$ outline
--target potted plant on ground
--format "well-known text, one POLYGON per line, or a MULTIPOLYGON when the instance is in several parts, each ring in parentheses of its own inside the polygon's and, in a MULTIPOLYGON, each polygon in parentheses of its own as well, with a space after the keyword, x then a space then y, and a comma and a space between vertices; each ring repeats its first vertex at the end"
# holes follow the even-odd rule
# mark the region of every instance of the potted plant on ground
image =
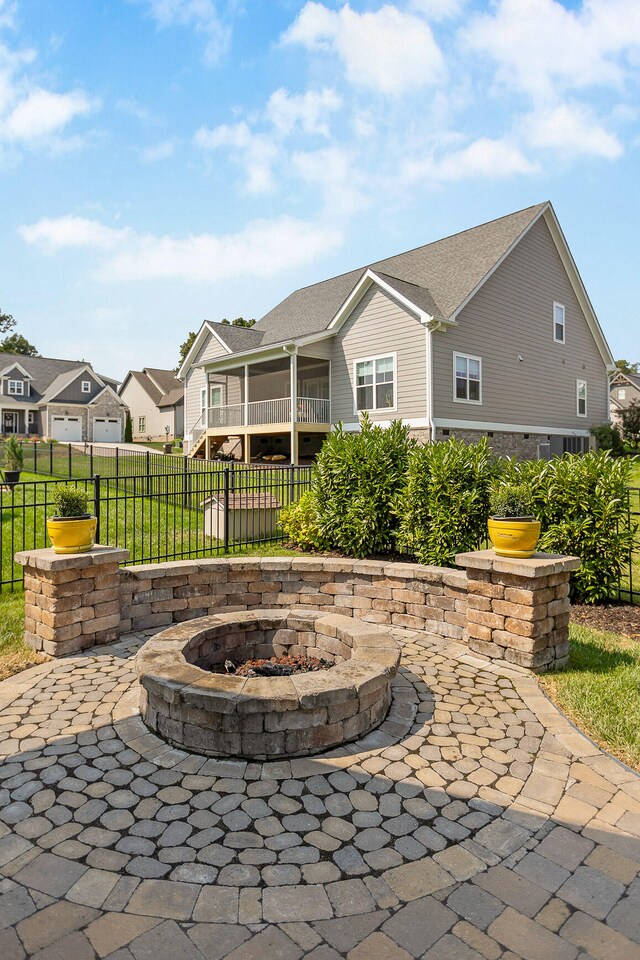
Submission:
POLYGON ((88 495, 83 489, 67 485, 59 485, 54 489, 53 500, 55 515, 47 519, 47 531, 56 554, 71 554, 87 552, 92 548, 95 542, 97 519, 88 512, 88 495))
POLYGON ((4 459, 5 467, 3 471, 5 484, 12 489, 19 481, 24 461, 24 452, 22 446, 14 436, 10 436, 6 443, 4 453, 4 459))
POLYGON ((529 490, 525 485, 507 484, 496 488, 491 497, 491 515, 488 521, 488 529, 489 537, 496 553, 500 556, 516 558, 529 558, 535 552, 540 534, 540 521, 531 515, 530 510, 531 503, 529 490))

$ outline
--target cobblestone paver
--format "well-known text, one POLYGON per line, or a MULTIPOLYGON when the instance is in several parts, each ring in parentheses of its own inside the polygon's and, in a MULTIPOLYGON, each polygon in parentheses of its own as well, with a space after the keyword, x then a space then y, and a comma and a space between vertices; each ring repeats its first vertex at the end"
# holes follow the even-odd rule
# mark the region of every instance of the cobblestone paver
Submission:
POLYGON ((0 684, 0 956, 2 960, 100 958, 119 960, 293 958, 380 958, 572 960, 640 960, 640 777, 594 748, 545 698, 533 679, 473 658, 464 646, 409 631, 395 632, 404 652, 388 721, 361 740, 317 757, 266 762, 212 759, 174 749, 143 727, 137 711, 138 692, 131 658, 147 636, 130 636, 116 645, 34 668, 0 684))

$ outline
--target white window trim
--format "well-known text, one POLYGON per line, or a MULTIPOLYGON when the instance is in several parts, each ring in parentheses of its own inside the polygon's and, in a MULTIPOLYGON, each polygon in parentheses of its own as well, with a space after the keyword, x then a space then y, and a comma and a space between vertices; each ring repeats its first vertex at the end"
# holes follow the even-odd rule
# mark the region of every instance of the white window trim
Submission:
POLYGON ((456 403, 469 404, 478 406, 483 404, 483 379, 482 358, 478 356, 470 355, 455 351, 454 350, 452 363, 453 379, 452 391, 453 393, 453 401, 456 403), (480 378, 479 383, 479 388, 480 400, 475 400, 458 398, 456 395, 456 362, 457 358, 462 358, 468 360, 473 360, 479 363, 480 378))
POLYGON ((138 416, 138 433, 146 433, 146 416, 138 416), (143 426, 141 426, 141 421, 143 421, 143 426))
POLYGON ((390 413, 397 412, 398 396, 397 357, 397 352, 388 352, 378 355, 358 358, 353 361, 353 391, 354 413, 358 418, 361 413, 372 413, 376 414, 381 413, 390 413), (378 408, 374 407, 367 410, 358 410, 357 401, 357 366, 359 363, 374 362, 374 374, 373 393, 374 403, 376 398, 375 367, 375 361, 391 358, 393 363, 393 373, 394 403, 393 407, 382 407, 378 408))
POLYGON ((219 406, 224 406, 224 384, 209 384, 209 403, 210 407, 219 406), (220 404, 214 404, 212 399, 213 391, 218 389, 220 392, 220 404))
POLYGON ((84 393, 90 393, 91 391, 91 382, 89 381, 85 380, 81 381, 81 392, 84 393))
POLYGON ((582 418, 586 418, 588 414, 588 392, 587 381, 583 379, 576 379, 576 415, 582 418), (579 406, 580 406, 579 399, 580 401, 579 393, 581 386, 584 386, 584 393, 585 409, 584 413, 580 413, 579 406))
POLYGON ((8 384, 8 394, 15 396, 25 396, 24 381, 18 380, 9 379, 8 384), (21 388, 14 390, 11 389, 12 385, 21 388))
POLYGON ((555 343, 566 344, 566 309, 564 304, 553 301, 552 318, 552 323, 553 339, 555 343), (563 319, 562 321, 563 335, 562 339, 556 338, 556 308, 561 308, 563 319))
POLYGON ((617 388, 617 399, 622 400, 626 400, 626 388, 617 388))

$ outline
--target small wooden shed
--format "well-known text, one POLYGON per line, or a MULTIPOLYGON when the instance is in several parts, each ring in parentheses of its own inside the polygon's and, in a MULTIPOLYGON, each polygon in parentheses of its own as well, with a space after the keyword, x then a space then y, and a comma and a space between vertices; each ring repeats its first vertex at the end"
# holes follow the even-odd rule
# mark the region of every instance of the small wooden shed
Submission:
POLYGON ((250 542, 256 540, 269 539, 276 531, 280 504, 272 493, 252 493, 248 492, 228 494, 228 509, 225 509, 225 499, 223 495, 214 495, 201 502, 204 512, 204 532, 206 536, 224 541, 226 529, 229 541, 241 541, 250 542))

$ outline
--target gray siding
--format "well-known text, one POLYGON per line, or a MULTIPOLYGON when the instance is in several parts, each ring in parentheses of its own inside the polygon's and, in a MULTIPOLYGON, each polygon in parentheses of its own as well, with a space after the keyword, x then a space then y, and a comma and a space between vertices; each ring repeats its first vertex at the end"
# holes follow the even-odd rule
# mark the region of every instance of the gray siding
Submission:
POLYGON ((539 220, 458 316, 458 328, 433 335, 434 418, 584 430, 592 424, 606 422, 609 417, 608 381, 605 366, 545 223, 539 220), (482 360, 482 405, 453 401, 453 351, 479 356, 482 360), (552 316, 554 300, 565 305, 565 344, 554 343, 552 316), (576 411, 576 379, 586 380, 588 392, 587 417, 578 417, 576 411))
POLYGON ((622 378, 618 379, 614 377, 611 390, 611 396, 619 402, 622 408, 626 409, 633 400, 640 400, 640 389, 629 381, 622 378), (618 398, 618 389, 625 389, 625 398, 618 398))
POLYGON ((185 379, 185 405, 184 424, 185 434, 189 433, 200 417, 200 397, 201 389, 206 386, 206 375, 202 369, 196 368, 196 364, 215 359, 228 355, 226 351, 216 338, 209 334, 203 345, 200 349, 193 362, 194 364, 190 369, 185 379))
POLYGON ((16 369, 14 372, 9 372, 6 377, 2 382, 2 394, 9 397, 21 399, 23 397, 30 397, 30 381, 26 378, 16 369), (24 393, 16 395, 9 393, 9 380, 23 383, 23 389, 24 393))
POLYGON ((60 403, 88 403, 100 393, 104 388, 89 372, 84 371, 57 395, 53 398, 51 402, 60 403), (82 381, 89 381, 91 384, 91 393, 82 393, 81 386, 82 381))
POLYGON ((397 352, 396 410, 392 412, 382 410, 370 413, 373 420, 424 418, 426 414, 426 330, 418 320, 378 287, 372 286, 363 297, 334 339, 331 369, 332 421, 353 422, 357 420, 354 410, 354 360, 397 352))

